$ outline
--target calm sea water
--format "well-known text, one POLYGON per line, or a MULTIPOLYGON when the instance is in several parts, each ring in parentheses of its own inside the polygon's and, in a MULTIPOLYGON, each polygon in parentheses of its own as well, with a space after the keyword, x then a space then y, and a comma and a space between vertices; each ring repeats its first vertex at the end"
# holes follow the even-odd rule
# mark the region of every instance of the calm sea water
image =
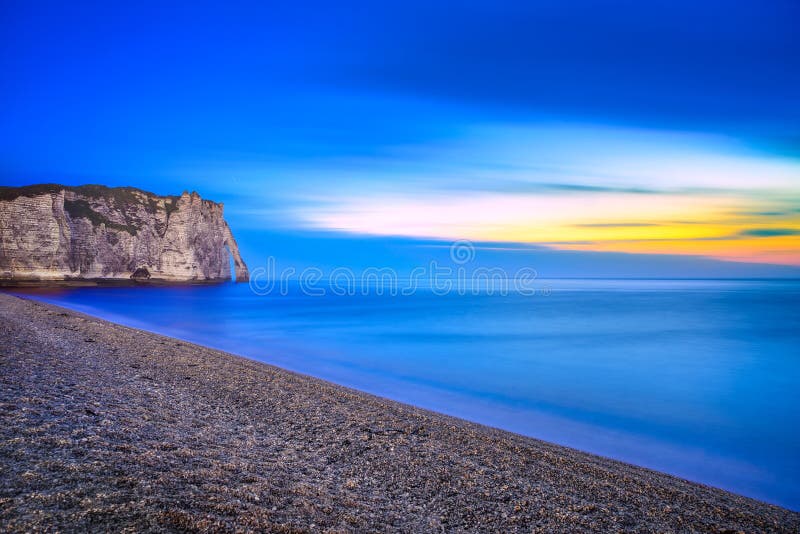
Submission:
POLYGON ((256 296, 244 285, 73 289, 31 293, 37 298, 122 323, 222 349, 405 402, 656 469, 800 510, 800 283, 757 281, 649 281, 551 280, 549 295, 438 295, 422 290, 411 296, 368 295, 311 297, 292 290, 289 295, 256 296))

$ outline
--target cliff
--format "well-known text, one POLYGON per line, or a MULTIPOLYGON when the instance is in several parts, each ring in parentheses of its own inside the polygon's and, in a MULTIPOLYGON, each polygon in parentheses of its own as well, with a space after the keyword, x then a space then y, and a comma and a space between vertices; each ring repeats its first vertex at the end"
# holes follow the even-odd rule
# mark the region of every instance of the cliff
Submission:
POLYGON ((97 185, 73 186, 42 184, 17 188, 0 186, 0 280, 45 280, 150 278, 170 281, 231 280, 230 257, 234 260, 236 281, 248 281, 249 274, 230 229, 223 217, 223 204, 202 199, 197 193, 184 193, 180 196, 160 196, 131 187, 111 188, 97 185))

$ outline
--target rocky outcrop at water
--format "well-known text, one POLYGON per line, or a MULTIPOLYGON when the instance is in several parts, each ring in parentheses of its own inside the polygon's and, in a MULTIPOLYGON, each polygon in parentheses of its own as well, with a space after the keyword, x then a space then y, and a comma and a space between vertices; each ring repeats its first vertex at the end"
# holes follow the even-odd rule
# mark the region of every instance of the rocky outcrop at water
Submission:
POLYGON ((223 217, 223 205, 186 192, 179 196, 160 196, 131 187, 111 188, 97 185, 71 186, 42 184, 25 187, 0 187, 0 280, 141 279, 182 281, 231 279, 231 256, 237 281, 248 281, 249 274, 230 229, 223 217))

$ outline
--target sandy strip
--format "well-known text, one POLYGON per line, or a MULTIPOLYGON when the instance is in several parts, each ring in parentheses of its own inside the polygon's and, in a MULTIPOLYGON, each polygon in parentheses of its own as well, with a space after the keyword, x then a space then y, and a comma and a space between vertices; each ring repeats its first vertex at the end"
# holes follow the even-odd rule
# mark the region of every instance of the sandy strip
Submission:
POLYGON ((207 348, 121 326, 52 306, 0 293, 0 531, 115 529, 171 531, 392 531, 415 532, 470 531, 709 531, 713 532, 800 531, 800 514, 659 473, 407 406, 207 348))

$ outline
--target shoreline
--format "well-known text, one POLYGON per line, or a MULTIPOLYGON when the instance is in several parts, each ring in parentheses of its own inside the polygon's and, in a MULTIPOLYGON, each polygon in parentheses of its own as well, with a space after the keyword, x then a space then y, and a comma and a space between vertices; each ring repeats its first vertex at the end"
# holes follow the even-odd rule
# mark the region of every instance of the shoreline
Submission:
POLYGON ((800 514, 782 508, 668 475, 407 405, 199 345, 119 325, 53 305, 0 293, 3 374, 0 392, 0 521, 12 530, 128 527, 140 530, 332 530, 336 531, 529 530, 792 531, 800 530, 800 514))
POLYGON ((228 283, 239 283, 226 278, 222 279, 173 280, 162 278, 136 279, 126 278, 82 278, 46 280, 42 279, 18 279, 0 278, 0 289, 12 289, 16 288, 25 289, 35 289, 93 287, 104 287, 169 286, 216 285, 228 283))

